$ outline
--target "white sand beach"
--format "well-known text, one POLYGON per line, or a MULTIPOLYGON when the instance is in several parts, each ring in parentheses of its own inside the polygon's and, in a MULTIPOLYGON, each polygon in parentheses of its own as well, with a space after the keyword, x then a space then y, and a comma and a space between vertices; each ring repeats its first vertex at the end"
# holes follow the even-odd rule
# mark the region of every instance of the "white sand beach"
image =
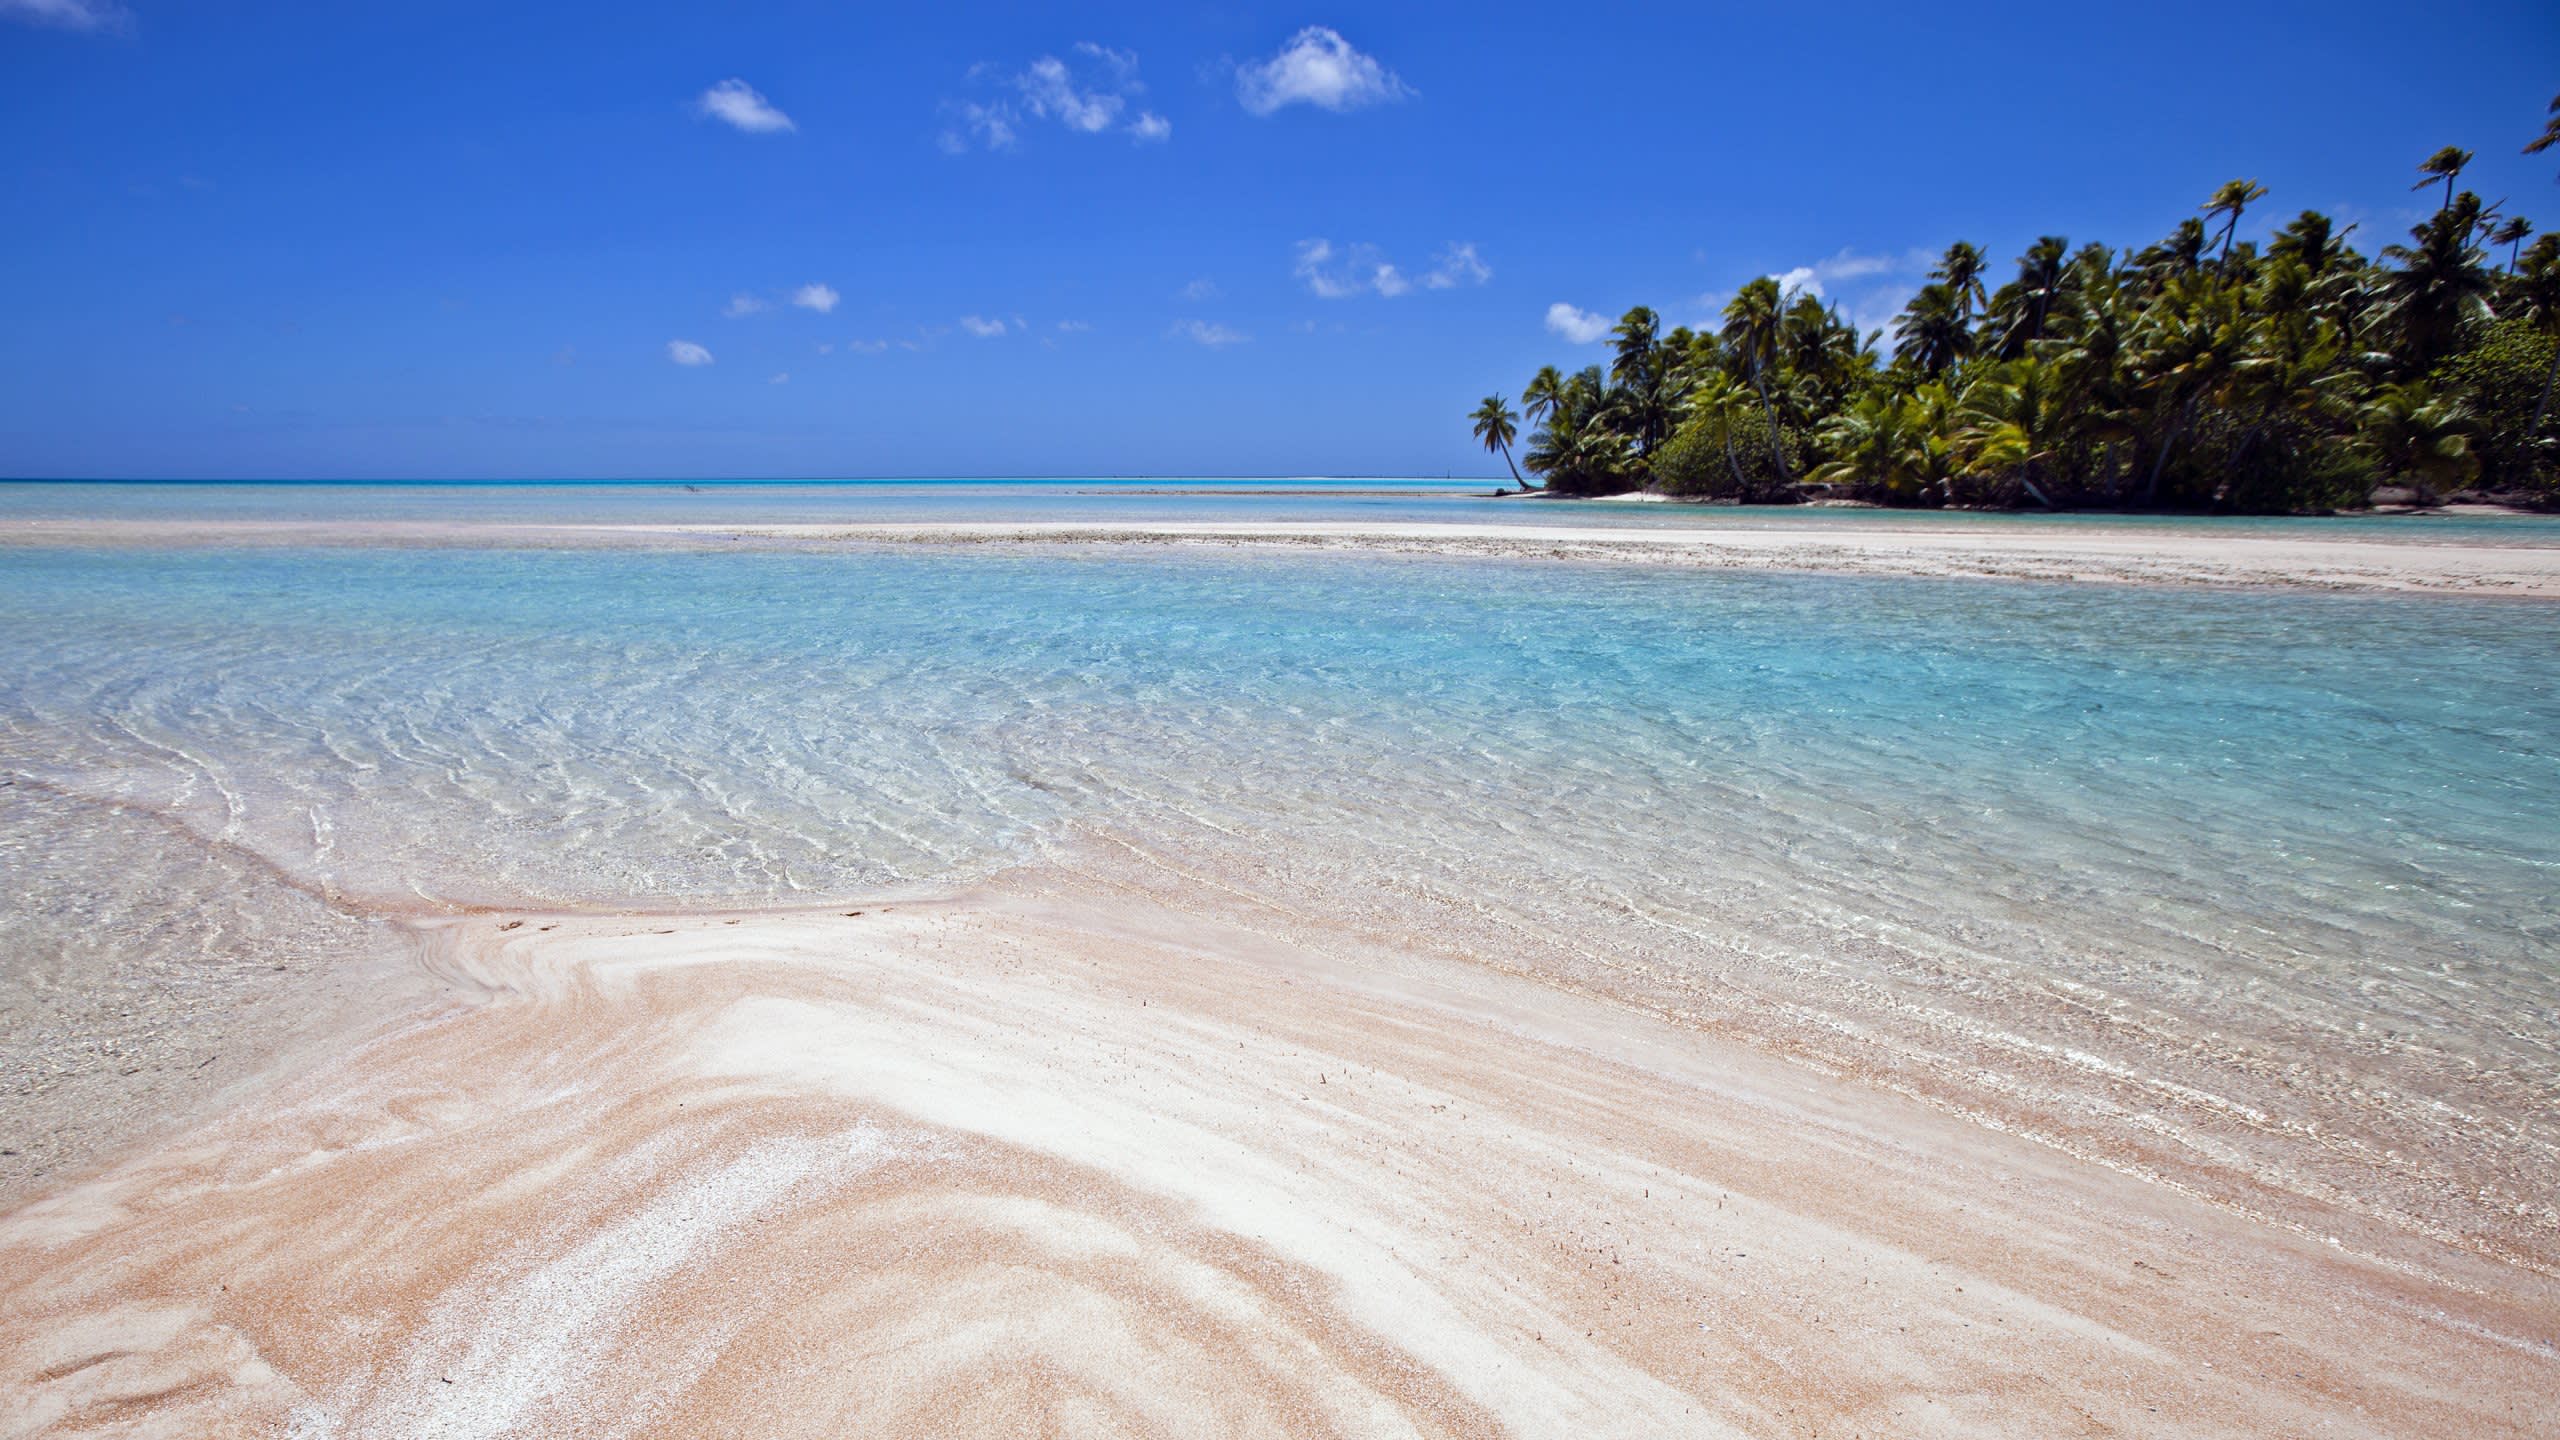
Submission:
POLYGON ((800 914, 469 918, 423 925, 418 942, 443 994, 230 1115, 0 1222, 0 1352, 9 1432, 218 1436, 1196 1434, 2535 1435, 2546 1420, 2554 1292, 2482 1269, 2450 1283, 2087 1166, 2045 1148, 1556 990, 1297 927, 1281 914, 1172 912, 1088 874, 1024 873, 985 893, 800 914))
POLYGON ((2060 520, 2025 528, 1955 527, 1860 517, 1810 525, 1718 523, 1710 518, 1674 527, 1619 527, 1544 523, 1180 522, 1144 523, 1086 521, 829 524, 530 524, 504 521, 35 519, 0 520, 0 546, 94 544, 687 546, 892 544, 1242 547, 1669 565, 1720 570, 2446 594, 2542 599, 2560 598, 2560 546, 2431 537, 2383 522, 2333 538, 2223 531, 2169 531, 2060 520))

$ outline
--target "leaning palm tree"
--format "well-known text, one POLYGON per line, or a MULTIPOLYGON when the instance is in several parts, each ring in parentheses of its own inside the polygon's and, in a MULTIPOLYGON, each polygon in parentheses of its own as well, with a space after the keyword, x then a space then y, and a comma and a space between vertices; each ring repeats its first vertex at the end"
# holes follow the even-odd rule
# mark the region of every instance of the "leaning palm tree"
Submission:
POLYGON ((2522 149, 2524 154, 2540 154, 2560 145, 2560 96, 2555 96, 2549 106, 2549 117, 2541 134, 2522 149))
POLYGON ((2450 208, 2453 202, 2455 180, 2473 158, 2473 152, 2447 145, 2420 163, 2421 180, 2411 186, 2412 190, 2422 190, 2439 180, 2445 184, 2445 198, 2440 210, 2450 208))
POLYGON ((1474 436, 1490 452, 1500 452, 1516 481, 1525 491, 1529 487, 1511 456, 1509 448, 1518 435, 1518 416, 1508 408, 1504 396, 1493 394, 1485 397, 1480 405, 1471 415, 1474 436))
POLYGON ((2510 216, 2487 237, 2491 244, 2507 244, 2510 248, 2509 274, 2516 273, 2522 242, 2534 233, 2534 228, 2530 221, 2521 216, 2510 216))
POLYGON ((2264 185, 2253 179, 2234 179, 2225 182, 2215 190, 2201 209, 2207 216, 2224 216, 2220 261, 2227 269, 2236 228, 2246 207, 2270 193, 2264 185))

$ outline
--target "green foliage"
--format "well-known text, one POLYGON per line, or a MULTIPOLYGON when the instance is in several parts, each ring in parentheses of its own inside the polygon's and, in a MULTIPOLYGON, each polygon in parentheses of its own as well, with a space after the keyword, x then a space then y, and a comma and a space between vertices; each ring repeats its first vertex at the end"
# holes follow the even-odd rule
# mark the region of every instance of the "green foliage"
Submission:
MULTIPOLYGON (((1975 245, 1951 244, 1893 325, 1891 365, 1835 309, 1762 276, 1739 287, 1712 332, 1665 331, 1653 310, 1631 309, 1614 330, 1609 363, 1567 376, 1548 366, 1523 391, 1528 467, 1568 494, 1649 486, 1671 494, 1773 504, 1823 492, 1895 504, 2106 506, 2276 513, 2367 505, 2377 484, 2408 485, 2425 497, 2473 484, 2560 502, 2560 240, 2458 188, 2471 153, 2449 146, 2421 161, 2415 188, 2436 193, 2434 212, 2371 260, 2347 244, 2351 228, 2305 210, 2260 246, 2236 234, 2269 191, 2251 178, 2221 184, 2156 244, 2125 250, 2048 235, 2028 246, 2004 281, 1975 245)), ((2559 117, 2535 146, 2560 144, 2559 117)))
POLYGON ((2473 446, 2481 466, 2475 483, 2484 490, 2519 494, 2544 504, 2560 500, 2560 439, 2532 436, 2530 426, 2555 367, 2560 369, 2560 334, 2538 331, 2524 319, 2502 319, 2483 326, 2473 343, 2439 367, 2429 378, 2435 390, 2454 399, 2472 418, 2473 446))

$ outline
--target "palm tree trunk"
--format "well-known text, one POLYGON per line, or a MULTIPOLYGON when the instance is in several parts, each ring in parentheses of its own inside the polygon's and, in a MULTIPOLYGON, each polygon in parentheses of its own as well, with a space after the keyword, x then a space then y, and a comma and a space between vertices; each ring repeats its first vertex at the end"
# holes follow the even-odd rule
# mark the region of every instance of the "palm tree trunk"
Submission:
POLYGON ((2163 437, 2159 450, 2155 455, 2146 486, 2144 501, 2146 507, 2156 504, 2157 491, 2170 451, 2189 423, 2198 397, 2193 397, 2181 409, 2177 420, 2163 437))
POLYGON ((1514 477, 1515 482, 1525 491, 1528 487, 1526 482, 1512 458, 1506 442, 1500 448, 1502 454, 1514 477))
POLYGON ((2528 439, 2539 436, 2552 399, 2555 381, 2560 379, 2560 334, 2555 334, 2553 359, 2532 421, 2527 432, 2528 439))
POLYGON ((1755 388, 1763 405, 1769 429, 1769 441, 1773 462, 1782 480, 1792 485, 1793 477, 1785 463, 1779 444, 1777 418, 1764 381, 1760 359, 1754 355, 1752 375, 1755 388))
POLYGON ((1748 491, 1748 483, 1739 467, 1738 459, 1730 437, 1730 425, 1726 424, 1722 439, 1723 449, 1728 461, 1729 468, 1736 482, 1736 500, 1744 498, 1748 491))

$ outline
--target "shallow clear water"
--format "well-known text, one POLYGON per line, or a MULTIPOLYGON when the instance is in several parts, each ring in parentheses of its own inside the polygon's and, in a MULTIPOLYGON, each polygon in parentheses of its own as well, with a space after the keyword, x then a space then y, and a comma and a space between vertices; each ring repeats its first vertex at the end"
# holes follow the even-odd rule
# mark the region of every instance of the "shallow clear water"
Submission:
MULTIPOLYGON (((879 551, 767 553, 32 548, 0 556, 0 768, 17 788, 174 818, 352 906, 793 902, 964 880, 1107 833, 1301 907, 1725 1026, 2139 1169, 2223 1173, 2540 1265, 2551 1261, 2560 1087, 2560 724, 2560 606, 1791 576, 1379 557, 879 551)), ((50 823, 49 874, 85 860, 111 924, 117 886, 158 883, 124 864, 114 829, 50 823)))

